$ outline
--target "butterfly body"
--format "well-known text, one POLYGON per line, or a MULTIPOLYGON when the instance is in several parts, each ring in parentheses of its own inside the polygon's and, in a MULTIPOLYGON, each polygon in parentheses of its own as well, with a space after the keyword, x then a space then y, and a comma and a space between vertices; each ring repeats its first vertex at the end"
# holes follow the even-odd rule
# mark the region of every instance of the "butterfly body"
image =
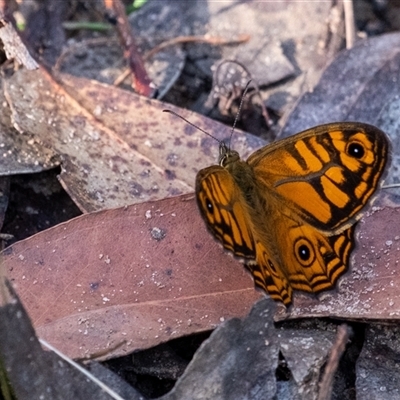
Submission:
POLYGON ((282 301, 286 306, 291 303, 293 289, 316 293, 333 288, 337 280, 347 269, 351 252, 354 247, 354 228, 362 210, 378 187, 388 159, 389 144, 384 133, 371 125, 356 123, 338 123, 319 126, 264 147, 252 154, 247 161, 242 161, 237 153, 221 143, 219 165, 206 168, 199 172, 196 179, 196 192, 199 208, 208 228, 223 245, 237 256, 246 259, 248 269, 252 272, 256 285, 268 292, 274 299, 282 301))

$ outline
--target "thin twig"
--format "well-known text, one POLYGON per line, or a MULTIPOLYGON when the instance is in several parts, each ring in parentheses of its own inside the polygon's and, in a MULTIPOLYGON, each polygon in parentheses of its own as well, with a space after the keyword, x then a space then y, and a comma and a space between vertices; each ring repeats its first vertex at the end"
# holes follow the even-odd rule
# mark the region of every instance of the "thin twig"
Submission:
MULTIPOLYGON (((220 38, 216 37, 194 36, 180 36, 163 42, 158 45, 149 51, 143 56, 143 60, 147 61, 157 53, 164 49, 178 44, 187 43, 205 43, 213 45, 230 45, 247 42, 251 37, 248 35, 240 35, 237 39, 231 40, 227 40, 220 38)), ((113 83, 115 86, 119 86, 129 75, 129 71, 130 70, 126 69, 115 79, 113 83)))
POLYGON ((179 44, 186 43, 204 43, 214 45, 230 45, 244 43, 250 39, 250 35, 240 35, 237 39, 231 40, 227 40, 220 38, 216 37, 194 36, 181 36, 168 40, 161 43, 145 54, 143 58, 147 61, 150 58, 155 54, 165 48, 179 44))
POLYGON ((328 400, 331 398, 332 390, 332 386, 335 374, 339 364, 340 359, 344 351, 349 338, 352 334, 352 330, 350 326, 346 324, 343 324, 338 327, 335 342, 332 347, 329 358, 327 362, 322 380, 320 384, 320 388, 318 396, 318 400, 328 400))
POLYGON ((132 72, 133 78, 133 86, 136 92, 150 98, 154 93, 154 88, 152 87, 152 83, 145 69, 143 60, 141 56, 132 33, 130 25, 126 15, 123 3, 119 0, 104 0, 105 6, 115 14, 117 23, 116 25, 124 51, 124 55, 132 72))
POLYGON ((345 0, 343 1, 344 11, 345 22, 346 44, 346 48, 349 49, 353 47, 355 43, 356 37, 355 20, 354 16, 353 1, 351 0, 345 0))

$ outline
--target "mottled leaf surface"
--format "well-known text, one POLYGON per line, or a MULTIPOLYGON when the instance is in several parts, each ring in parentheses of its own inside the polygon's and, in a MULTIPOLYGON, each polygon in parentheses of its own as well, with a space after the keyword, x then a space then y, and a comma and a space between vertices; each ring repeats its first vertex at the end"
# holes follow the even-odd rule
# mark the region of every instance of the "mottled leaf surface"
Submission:
MULTIPOLYGON (((215 162, 218 157, 218 142, 171 114, 161 112, 168 107, 221 140, 230 136, 230 129, 208 119, 155 100, 150 100, 128 92, 82 78, 60 75, 57 82, 42 70, 28 71, 20 70, 4 81, 6 97, 12 111, 12 117, 22 138, 29 132, 29 138, 52 150, 62 161, 61 183, 82 211, 86 212, 168 197, 193 191, 196 171, 215 162)), ((262 145, 262 140, 237 134, 232 144, 244 155, 249 154, 262 145)))
POLYGON ((262 295, 254 290, 252 280, 241 264, 229 255, 212 239, 199 215, 193 196, 184 196, 81 216, 19 242, 3 251, 2 266, 14 284, 32 320, 38 335, 72 357, 82 357, 109 349, 105 357, 125 354, 138 349, 147 348, 176 337, 213 328, 226 318, 244 315, 250 308, 254 301, 262 295), (113 350, 116 345, 123 345, 113 350))

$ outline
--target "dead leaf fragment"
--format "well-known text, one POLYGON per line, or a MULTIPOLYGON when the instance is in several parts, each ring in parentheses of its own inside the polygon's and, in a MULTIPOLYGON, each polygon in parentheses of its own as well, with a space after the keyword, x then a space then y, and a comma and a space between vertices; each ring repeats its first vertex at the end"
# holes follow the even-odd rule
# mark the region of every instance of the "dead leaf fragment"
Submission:
POLYGON ((316 399, 318 394, 318 384, 323 366, 327 359, 335 337, 334 326, 327 324, 321 329, 303 328, 300 323, 297 329, 275 328, 273 321, 275 303, 269 298, 261 300, 254 305, 249 315, 240 320, 235 318, 218 327, 202 345, 195 355, 184 373, 180 378, 171 392, 164 396, 161 400, 196 399, 234 400, 239 399, 265 400, 280 398, 297 398, 316 399), (277 379, 279 352, 282 352, 290 372, 290 378, 283 381, 277 379))
POLYGON ((357 376, 356 383, 356 389, 358 397, 366 400, 379 399, 399 399, 400 374, 398 361, 399 359, 399 326, 369 325, 366 330, 365 341, 362 350, 356 365, 356 372, 357 376))

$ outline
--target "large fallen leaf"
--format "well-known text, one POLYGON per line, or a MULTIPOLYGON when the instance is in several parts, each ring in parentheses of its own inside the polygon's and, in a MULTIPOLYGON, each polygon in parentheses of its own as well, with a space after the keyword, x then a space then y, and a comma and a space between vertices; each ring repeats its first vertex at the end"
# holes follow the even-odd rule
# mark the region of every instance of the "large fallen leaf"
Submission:
POLYGON ((209 235, 199 214, 192 196, 184 196, 146 204, 141 204, 82 216, 16 243, 4 251, 2 262, 32 320, 38 335, 71 357, 83 357, 109 348, 106 358, 153 346, 161 342, 190 333, 212 329, 224 319, 245 314, 255 300, 262 295, 254 290, 252 280, 241 264, 228 255, 209 235))
MULTIPOLYGON (((14 125, 19 131, 21 140, 35 140, 61 157, 62 163, 61 183, 82 211, 92 211, 162 198, 193 191, 196 171, 215 162, 218 156, 218 142, 174 116, 161 111, 166 108, 172 109, 220 139, 229 137, 231 131, 222 125, 186 111, 87 79, 61 75, 62 86, 42 70, 30 71, 20 70, 3 82, 6 98, 11 108, 14 125)), ((245 157, 263 144, 262 140, 237 134, 234 138, 233 145, 245 157)))

